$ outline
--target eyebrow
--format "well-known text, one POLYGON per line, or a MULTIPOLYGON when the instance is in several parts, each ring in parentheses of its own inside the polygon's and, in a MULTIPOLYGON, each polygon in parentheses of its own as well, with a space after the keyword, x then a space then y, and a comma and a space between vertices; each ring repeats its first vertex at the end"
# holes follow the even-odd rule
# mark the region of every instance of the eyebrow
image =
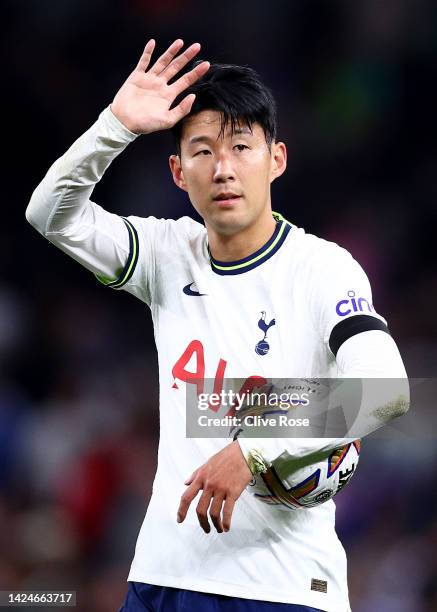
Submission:
MULTIPOLYGON (((201 142, 206 142, 208 143, 217 139, 213 139, 210 137, 205 135, 201 135, 199 136, 195 136, 189 139, 189 144, 192 145, 201 142)), ((242 126, 244 127, 237 127, 233 132, 232 136, 244 134, 248 134, 251 135, 253 134, 252 130, 248 127, 246 126, 242 126)))

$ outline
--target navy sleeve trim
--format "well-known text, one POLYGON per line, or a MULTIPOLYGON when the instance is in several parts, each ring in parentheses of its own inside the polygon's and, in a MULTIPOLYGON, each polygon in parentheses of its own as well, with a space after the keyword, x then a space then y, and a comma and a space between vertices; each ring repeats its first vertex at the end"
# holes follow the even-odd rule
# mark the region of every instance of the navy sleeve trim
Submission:
POLYGON ((139 248, 139 243, 137 231, 130 221, 126 218, 122 217, 128 231, 129 237, 129 254, 125 265, 121 273, 117 279, 109 282, 101 276, 96 275, 98 280, 107 286, 115 289, 119 289, 127 283, 132 276, 138 260, 139 248))
POLYGON ((390 334, 389 330, 386 324, 378 318, 368 315, 355 315, 357 316, 350 317, 338 323, 332 330, 329 340, 329 347, 335 357, 337 354, 339 349, 345 341, 357 334, 367 331, 375 330, 379 330, 390 334))

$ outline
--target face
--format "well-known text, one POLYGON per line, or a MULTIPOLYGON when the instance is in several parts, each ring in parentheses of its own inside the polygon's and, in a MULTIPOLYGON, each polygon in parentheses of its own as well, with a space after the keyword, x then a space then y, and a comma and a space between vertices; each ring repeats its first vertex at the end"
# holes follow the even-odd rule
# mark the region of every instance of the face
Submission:
POLYGON ((174 155, 170 157, 170 166, 175 183, 188 194, 195 209, 203 218, 208 229, 224 235, 232 235, 271 217, 270 184, 278 176, 284 172, 286 165, 286 152, 284 143, 273 143, 269 149, 262 127, 258 124, 254 124, 251 129, 242 123, 232 135, 230 125, 226 129, 224 135, 220 136, 221 116, 217 111, 205 110, 185 120, 181 138, 181 156, 174 155))

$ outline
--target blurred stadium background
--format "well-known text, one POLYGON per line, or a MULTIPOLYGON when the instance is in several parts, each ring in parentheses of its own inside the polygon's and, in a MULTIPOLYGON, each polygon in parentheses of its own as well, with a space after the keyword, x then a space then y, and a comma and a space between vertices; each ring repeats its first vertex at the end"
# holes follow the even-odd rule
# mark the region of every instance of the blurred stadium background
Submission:
MULTIPOLYGON (((129 296, 104 289, 86 271, 37 235, 25 222, 24 211, 31 193, 50 165, 95 120, 134 65, 148 37, 156 37, 160 51, 176 37, 203 43, 202 57, 215 61, 248 64, 258 70, 278 98, 280 137, 289 145, 289 170, 273 187, 274 208, 308 231, 345 245, 365 268, 373 285, 375 308, 385 316, 400 347, 410 376, 434 376, 437 357, 436 292, 437 151, 436 141, 437 4, 431 0, 271 0, 224 0, 214 5, 196 0, 5 0, 2 10, 2 77, 7 106, 3 116, 3 215, 0 227, 0 260, 5 262, 0 285, 0 589, 67 588, 78 590, 78 611, 113 612, 122 601, 135 540, 150 493, 155 464, 158 430, 156 358, 151 323, 143 305, 129 296)), ((364 445, 360 468, 354 482, 337 499, 337 527, 348 553, 351 600, 353 612, 429 612, 437 610, 437 461, 435 438, 390 443, 374 440, 364 445)), ((115 213, 177 217, 191 212, 185 196, 172 185, 166 164, 173 145, 169 134, 156 134, 136 141, 112 166, 92 198, 115 213)))

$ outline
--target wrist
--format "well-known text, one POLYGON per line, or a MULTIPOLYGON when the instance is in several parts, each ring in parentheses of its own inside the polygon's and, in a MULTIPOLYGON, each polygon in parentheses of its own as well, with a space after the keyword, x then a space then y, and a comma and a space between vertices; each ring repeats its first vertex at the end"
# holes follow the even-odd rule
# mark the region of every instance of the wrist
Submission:
POLYGON ((252 475, 255 476, 266 472, 270 466, 269 462, 264 456, 261 449, 247 445, 247 441, 242 442, 238 437, 236 441, 239 445, 240 449, 252 475))
POLYGON ((127 122, 124 121, 118 112, 114 112, 113 103, 108 108, 108 113, 110 114, 111 118, 118 128, 124 131, 128 134, 132 136, 138 137, 140 134, 140 132, 135 131, 134 126, 127 125, 127 122))

